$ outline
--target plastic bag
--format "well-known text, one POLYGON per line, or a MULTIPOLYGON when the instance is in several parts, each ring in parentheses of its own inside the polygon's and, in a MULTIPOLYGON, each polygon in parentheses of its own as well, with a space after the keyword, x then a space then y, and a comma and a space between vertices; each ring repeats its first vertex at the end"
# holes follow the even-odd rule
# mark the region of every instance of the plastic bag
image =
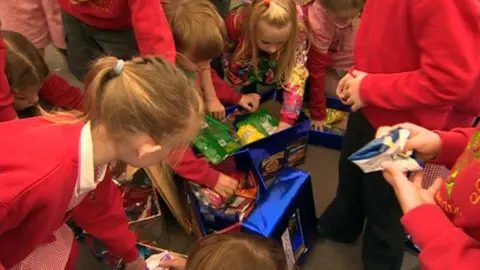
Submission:
POLYGON ((199 135, 192 141, 194 145, 205 157, 208 160, 213 164, 218 164, 224 160, 228 156, 236 152, 241 146, 238 142, 235 136, 234 132, 225 125, 210 116, 206 116, 204 125, 201 130, 199 135))

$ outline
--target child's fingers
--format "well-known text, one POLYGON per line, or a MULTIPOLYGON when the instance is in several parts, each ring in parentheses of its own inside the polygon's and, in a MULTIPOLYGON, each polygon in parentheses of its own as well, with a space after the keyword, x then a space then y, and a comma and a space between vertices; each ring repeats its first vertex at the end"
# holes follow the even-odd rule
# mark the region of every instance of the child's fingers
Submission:
POLYGON ((385 136, 389 134, 392 129, 393 131, 393 127, 388 126, 385 126, 378 128, 375 136, 377 138, 385 136))
POLYGON ((430 191, 432 194, 436 194, 440 189, 443 183, 443 179, 441 178, 436 178, 435 182, 426 190, 430 191))
POLYGON ((412 183, 413 181, 414 186, 418 189, 422 189, 423 178, 424 175, 422 171, 419 171, 414 173, 412 183))

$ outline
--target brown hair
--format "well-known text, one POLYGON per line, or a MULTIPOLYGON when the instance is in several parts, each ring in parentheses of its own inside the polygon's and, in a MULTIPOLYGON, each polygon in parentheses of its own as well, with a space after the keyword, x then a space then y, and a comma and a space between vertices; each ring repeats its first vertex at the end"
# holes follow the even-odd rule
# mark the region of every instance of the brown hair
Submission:
POLYGON ((284 47, 279 52, 281 55, 275 69, 275 78, 278 80, 288 81, 295 64, 299 32, 303 29, 303 24, 298 20, 296 6, 295 2, 291 0, 270 0, 268 4, 266 0, 253 0, 251 4, 244 8, 248 8, 246 21, 245 21, 243 33, 245 38, 245 44, 241 49, 233 54, 232 61, 241 61, 245 59, 252 59, 254 71, 258 72, 258 49, 256 41, 257 39, 257 24, 261 19, 269 24, 279 28, 286 27, 290 22, 292 26, 290 37, 284 47))
POLYGON ((42 56, 34 45, 25 37, 19 33, 10 31, 4 31, 3 29, 2 34, 6 48, 5 71, 10 87, 21 91, 31 87, 36 87, 40 88, 41 84, 50 73, 49 69, 42 56))
MULTIPOLYGON (((50 114, 43 112, 45 117, 56 122, 74 122, 91 121, 92 126, 101 123, 111 138, 118 141, 126 136, 134 134, 146 134, 158 143, 164 146, 168 143, 170 147, 179 147, 189 143, 198 131, 203 120, 203 104, 193 86, 184 74, 178 69, 160 57, 138 57, 124 63, 122 70, 114 70, 121 60, 111 57, 105 57, 98 60, 92 67, 85 78, 85 87, 86 85, 84 112, 75 114, 75 121, 71 120, 72 113, 62 113, 50 114)), ((119 163, 114 173, 117 177, 124 170, 125 164, 119 163)))
POLYGON ((226 36, 226 27, 224 21, 213 4, 208 0, 163 0, 162 2, 166 16, 169 22, 177 50, 182 53, 191 53, 194 61, 207 61, 221 54, 224 49, 224 40, 226 36))
POLYGON ((224 234, 214 234, 206 237, 199 241, 190 252, 187 261, 185 270, 239 270, 250 269, 273 270, 286 270, 287 266, 285 254, 279 243, 274 240, 257 235, 236 232, 224 234))

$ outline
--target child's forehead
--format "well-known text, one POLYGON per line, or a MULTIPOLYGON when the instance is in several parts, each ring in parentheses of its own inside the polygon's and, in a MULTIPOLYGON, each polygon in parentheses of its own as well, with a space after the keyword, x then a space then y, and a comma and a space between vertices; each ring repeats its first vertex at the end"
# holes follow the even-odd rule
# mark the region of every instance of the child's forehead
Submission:
POLYGON ((262 40, 264 41, 273 42, 285 42, 289 37, 291 33, 292 28, 291 30, 292 24, 288 22, 285 26, 281 27, 274 26, 263 20, 260 20, 257 24, 256 29, 257 27, 257 37, 262 40))

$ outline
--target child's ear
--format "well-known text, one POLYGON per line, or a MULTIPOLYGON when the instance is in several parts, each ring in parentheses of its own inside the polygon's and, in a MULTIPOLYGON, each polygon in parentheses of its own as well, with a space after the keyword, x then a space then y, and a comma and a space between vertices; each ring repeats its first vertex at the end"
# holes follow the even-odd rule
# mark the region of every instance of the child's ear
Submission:
POLYGON ((152 143, 143 143, 138 150, 138 158, 140 159, 142 158, 150 155, 159 153, 162 149, 162 146, 152 143))

